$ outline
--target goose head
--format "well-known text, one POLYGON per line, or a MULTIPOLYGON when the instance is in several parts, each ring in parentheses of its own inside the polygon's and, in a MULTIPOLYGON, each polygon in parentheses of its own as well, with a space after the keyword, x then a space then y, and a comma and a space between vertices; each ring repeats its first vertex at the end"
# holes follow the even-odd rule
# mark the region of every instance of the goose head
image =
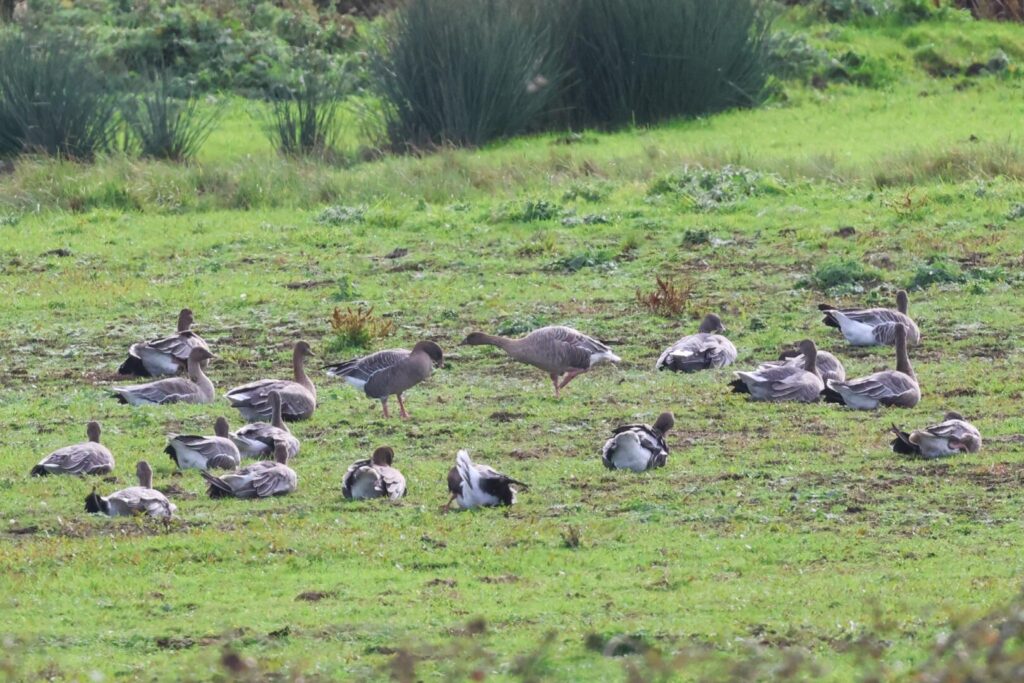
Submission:
POLYGON ((391 466, 394 458, 394 452, 393 448, 387 446, 376 448, 371 459, 372 464, 378 466, 391 466))
POLYGON ((897 310, 902 313, 906 314, 908 311, 909 300, 907 292, 904 290, 899 290, 896 295, 897 310))
POLYGON ((947 411, 944 416, 944 420, 963 420, 965 419, 962 414, 956 411, 947 411))
POLYGON ((481 332, 473 332, 468 335, 465 338, 460 344, 460 346, 471 345, 489 345, 493 343, 491 336, 481 332))
POLYGON ((798 346, 801 355, 803 355, 805 359, 805 369, 809 372, 816 373, 816 365, 817 349, 815 343, 810 340, 806 339, 799 342, 798 346))
POLYGON ((89 442, 99 443, 100 441, 101 427, 99 422, 95 421, 90 421, 87 425, 87 429, 86 431, 89 442))
POLYGON ((222 416, 217 418, 214 429, 216 436, 224 438, 229 438, 230 427, 226 418, 222 416))
POLYGON ((147 461, 142 460, 137 463, 136 472, 140 486, 144 488, 152 488, 153 470, 147 461))
POLYGON ((275 440, 274 445, 274 460, 279 464, 286 465, 289 458, 286 442, 279 440, 275 440))
POLYGON ((190 351, 188 359, 189 362, 198 364, 214 357, 212 353, 208 349, 200 347, 195 347, 190 351))
POLYGON ((108 503, 98 494, 95 486, 94 486, 91 493, 85 498, 85 511, 92 514, 99 513, 106 514, 108 509, 108 503))
POLYGON ((304 341, 300 341, 295 344, 293 351, 294 356, 298 358, 302 358, 315 357, 315 355, 312 351, 310 345, 304 341))
POLYGON ((183 308, 180 312, 178 318, 178 325, 177 323, 178 332, 185 332, 190 330, 194 322, 193 313, 191 309, 187 308, 183 308))
POLYGON ((713 313, 708 313, 703 319, 699 328, 698 332, 707 334, 716 333, 721 333, 726 331, 724 326, 719 316, 713 313))
POLYGON ((435 342, 425 340, 417 343, 412 350, 412 353, 425 353, 431 360, 434 367, 441 368, 444 366, 442 349, 435 342))
POLYGON ((652 428, 663 434, 667 433, 668 431, 672 429, 675 423, 674 416, 671 412, 664 412, 659 415, 652 428))

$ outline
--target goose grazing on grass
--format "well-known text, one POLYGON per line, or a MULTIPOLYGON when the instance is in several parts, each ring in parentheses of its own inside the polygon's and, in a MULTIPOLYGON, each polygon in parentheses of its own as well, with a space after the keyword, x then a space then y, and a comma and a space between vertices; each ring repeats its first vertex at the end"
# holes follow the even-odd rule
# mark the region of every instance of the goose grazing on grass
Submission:
POLYGON ((114 468, 115 462, 112 453, 100 443, 101 427, 97 421, 89 421, 86 432, 88 438, 86 442, 64 447, 49 454, 30 471, 31 476, 44 476, 52 474, 95 475, 109 474, 114 468))
POLYGON ((342 492, 346 499, 359 500, 386 497, 393 500, 401 499, 406 493, 406 481, 403 475, 393 467, 394 450, 390 447, 380 447, 375 450, 371 458, 357 461, 350 466, 343 477, 342 492))
POLYGON ((828 402, 839 403, 855 409, 870 410, 881 406, 914 407, 921 400, 920 388, 907 353, 907 328, 900 324, 896 328, 896 370, 887 370, 847 381, 828 380, 823 398, 828 402))
MULTIPOLYGON (((177 331, 174 335, 135 343, 130 347, 128 357, 118 370, 118 374, 146 377, 158 377, 168 375, 176 375, 187 369, 187 362, 192 349, 198 348, 209 349, 205 341, 191 329, 193 322, 193 312, 185 307, 179 312, 177 331)), ((201 365, 205 368, 207 363, 205 359, 201 365)))
POLYGON ((233 472, 217 477, 204 470, 200 470, 200 474, 209 483, 208 494, 210 498, 234 497, 241 499, 265 498, 293 493, 297 488, 297 474, 287 465, 288 457, 287 446, 279 441, 275 446, 274 461, 260 461, 233 472))
POLYGON ((460 450, 457 455, 456 464, 448 473, 448 487, 451 497, 445 507, 449 508, 453 501, 457 502, 460 508, 467 509, 490 506, 511 505, 516 502, 516 486, 527 488, 526 484, 510 478, 485 465, 473 463, 466 450, 460 450))
MULTIPOLYGON (((843 382, 846 378, 846 372, 844 367, 837 357, 830 353, 819 349, 816 356, 816 369, 823 382, 833 379, 843 382)), ((791 349, 782 352, 777 361, 769 361, 761 363, 760 367, 771 367, 786 364, 804 368, 806 360, 799 350, 791 349)))
POLYGON ((897 309, 876 308, 862 309, 842 309, 826 304, 819 305, 819 309, 825 314, 823 321, 827 326, 839 328, 849 343, 859 346, 882 345, 894 346, 896 342, 896 331, 899 325, 906 326, 908 343, 914 346, 920 342, 920 332, 918 327, 908 314, 908 297, 906 291, 901 290, 896 294, 897 309))
POLYGON ((982 438, 980 432, 974 425, 964 419, 962 415, 952 410, 945 414, 943 422, 909 433, 903 431, 894 424, 891 431, 897 436, 891 443, 893 452, 909 455, 915 455, 928 459, 943 457, 961 453, 977 453, 982 447, 982 438))
POLYGON ((215 436, 179 435, 168 436, 168 444, 165 451, 180 469, 234 469, 240 464, 240 454, 238 448, 230 438, 228 421, 223 417, 218 417, 215 424, 215 436))
POLYGON ((645 424, 634 424, 618 427, 613 432, 613 436, 606 441, 602 450, 602 461, 607 469, 626 469, 638 472, 665 466, 668 455, 668 449, 664 436, 674 425, 674 416, 669 412, 664 412, 658 417, 653 426, 645 424))
POLYGON ((293 351, 293 369, 294 381, 290 380, 264 379, 234 388, 227 392, 227 397, 233 407, 237 408, 244 419, 251 422, 271 419, 273 410, 269 398, 270 393, 276 390, 280 395, 283 419, 287 421, 297 421, 309 418, 315 410, 317 403, 317 396, 315 387, 305 373, 304 364, 306 358, 314 356, 308 343, 300 341, 295 344, 293 351))
POLYGON ((215 397, 214 385, 203 372, 202 363, 214 356, 205 348, 193 348, 188 356, 188 378, 173 377, 138 385, 111 388, 119 402, 135 406, 151 404, 161 404, 184 403, 205 404, 212 403, 215 397))
POLYGON ((656 363, 656 370, 670 370, 678 372, 694 372, 707 369, 724 367, 733 364, 738 354, 735 346, 725 337, 718 333, 726 331, 721 320, 716 314, 707 314, 703 320, 697 333, 682 338, 663 352, 656 363))
POLYGON ((804 358, 804 366, 799 366, 786 364, 776 365, 763 365, 751 372, 734 372, 736 379, 730 384, 736 393, 750 393, 752 400, 777 402, 792 401, 811 403, 819 400, 824 385, 816 369, 817 351, 815 344, 809 340, 804 340, 799 343, 799 349, 804 358))
POLYGON ((105 497, 98 495, 95 488, 85 500, 85 510, 90 513, 101 513, 112 517, 121 516, 146 515, 151 517, 170 518, 177 510, 176 506, 168 500, 164 494, 152 488, 153 471, 147 461, 140 461, 137 465, 137 474, 139 485, 117 491, 105 497))
POLYGON ((556 397, 560 397, 560 390, 576 377, 592 368, 605 363, 617 363, 622 360, 604 344, 571 328, 563 326, 551 326, 538 329, 519 339, 513 339, 477 332, 470 333, 460 345, 491 345, 502 349, 514 360, 532 365, 548 373, 552 381, 556 397))
POLYGON ((229 435, 243 457, 262 457, 272 455, 275 447, 275 442, 284 442, 289 458, 295 457, 300 449, 300 442, 290 431, 282 416, 281 397, 279 392, 271 391, 268 395, 272 411, 270 423, 258 422, 247 424, 229 435))
POLYGON ((325 367, 328 376, 341 378, 351 385, 363 390, 367 397, 380 400, 385 418, 389 418, 388 398, 395 394, 399 403, 401 419, 408 419, 409 415, 404 405, 402 393, 430 377, 435 367, 443 367, 443 351, 436 343, 429 341, 420 341, 409 351, 402 349, 386 350, 325 367))

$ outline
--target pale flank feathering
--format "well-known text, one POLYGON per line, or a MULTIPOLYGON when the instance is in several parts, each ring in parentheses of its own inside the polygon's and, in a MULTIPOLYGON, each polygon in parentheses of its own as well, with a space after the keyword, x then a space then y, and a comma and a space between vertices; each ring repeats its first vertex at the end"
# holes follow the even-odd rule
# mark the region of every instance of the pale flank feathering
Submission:
POLYGON ((300 452, 300 441, 292 434, 282 416, 280 392, 272 391, 267 395, 271 406, 271 423, 257 422, 245 425, 229 435, 243 457, 261 457, 273 455, 276 442, 284 442, 289 458, 293 458, 300 452))
POLYGON ((917 325, 908 315, 909 300, 906 292, 901 290, 896 294, 897 309, 878 308, 860 309, 842 309, 826 304, 819 305, 819 309, 824 313, 823 321, 827 326, 839 328, 844 336, 851 344, 860 346, 877 345, 895 345, 897 327, 902 324, 907 328, 907 341, 910 346, 920 343, 920 331, 917 325))
POLYGON ((515 504, 516 500, 517 486, 527 488, 526 484, 510 478, 485 465, 473 463, 466 450, 460 450, 457 455, 455 466, 450 469, 448 476, 448 487, 451 497, 446 508, 454 501, 463 509, 515 504))
POLYGON ((112 453, 100 442, 101 428, 98 422, 92 421, 87 424, 87 441, 85 442, 61 448, 51 453, 41 460, 29 473, 33 476, 44 476, 52 474, 93 475, 109 474, 114 468, 115 462, 112 453))
POLYGON ((380 447, 375 450, 371 458, 357 461, 350 466, 343 477, 342 486, 342 494, 346 499, 359 500, 385 497, 394 500, 402 498, 406 493, 406 480, 399 470, 393 467, 394 451, 391 447, 380 447))
POLYGON ((737 351, 734 345, 720 333, 725 331, 720 318, 714 314, 707 314, 702 322, 697 334, 689 335, 680 339, 662 353, 656 364, 656 369, 683 372, 693 372, 708 369, 725 367, 735 362, 737 351))
POLYGON ((632 424, 619 427, 614 430, 612 437, 605 442, 602 451, 602 463, 609 469, 626 469, 639 472, 665 466, 669 452, 664 436, 674 425, 674 417, 669 411, 660 415, 653 425, 641 424, 632 424))
POLYGON ((188 378, 174 377, 138 385, 114 387, 111 390, 119 401, 134 406, 155 404, 159 405, 178 403, 209 404, 215 400, 215 391, 212 383, 203 371, 202 363, 213 356, 206 348, 194 348, 190 353, 188 361, 188 378))
POLYGON ((845 381, 828 380, 824 396, 827 402, 840 403, 855 409, 870 410, 881 406, 914 407, 919 401, 921 397, 920 387, 910 362, 907 350, 907 332, 905 326, 899 324, 896 329, 896 370, 888 370, 845 381))
MULTIPOLYGON (((844 367, 837 357, 828 352, 818 349, 815 363, 817 372, 824 383, 831 379, 842 381, 846 380, 846 372, 844 367)), ((782 352, 778 360, 762 362, 759 367, 773 367, 783 365, 790 365, 801 367, 806 367, 806 358, 796 349, 782 352)))
POLYGON ((275 446, 274 461, 260 461, 233 472, 219 476, 215 476, 204 470, 200 470, 200 474, 209 484, 207 491, 211 498, 233 497, 241 499, 265 498, 293 493, 297 488, 297 474, 287 465, 288 457, 286 444, 280 442, 275 446))
POLYGON ((389 417, 388 400, 391 395, 396 395, 399 404, 401 417, 406 420, 409 416, 405 407, 402 393, 430 377, 435 367, 443 367, 443 351, 436 343, 429 341, 419 341, 410 352, 403 349, 386 350, 325 367, 328 376, 341 378, 354 387, 362 389, 367 397, 380 400, 385 418, 389 417))
POLYGON ((980 431, 957 412, 951 411, 945 414, 943 422, 908 433, 893 425, 892 430, 896 437, 891 444, 893 452, 902 454, 919 456, 928 459, 943 457, 963 453, 976 453, 982 448, 982 437, 980 431))
MULTIPOLYGON (((169 336, 135 343, 130 347, 128 357, 118 370, 118 374, 145 377, 157 377, 167 375, 176 375, 187 370, 187 360, 193 348, 209 349, 205 341, 191 329, 193 322, 193 312, 186 307, 179 312, 177 332, 169 336)), ((208 360, 203 360, 201 366, 205 369, 208 360)))
POLYGON ((180 469, 234 469, 240 464, 240 453, 234 442, 230 439, 228 422, 223 416, 216 419, 214 436, 187 435, 170 435, 165 451, 180 469))
POLYGON ((803 367, 785 364, 774 366, 762 366, 750 372, 734 372, 736 378, 731 384, 734 391, 740 393, 749 393, 752 400, 779 402, 791 401, 804 402, 814 402, 819 400, 824 385, 816 369, 817 349, 811 340, 802 340, 798 346, 806 362, 803 367))
POLYGON ((171 518, 177 510, 176 506, 168 500, 164 494, 152 488, 153 471, 147 461, 139 461, 136 471, 140 486, 131 487, 117 491, 105 497, 98 494, 95 488, 85 500, 85 510, 90 513, 101 513, 112 517, 142 515, 161 518, 171 518))
POLYGON ((305 359, 314 355, 308 343, 301 341, 295 344, 293 350, 293 380, 264 379, 233 388, 225 394, 233 407, 238 409, 243 418, 248 421, 269 420, 272 416, 272 408, 269 396, 272 391, 276 391, 280 394, 283 420, 294 421, 308 419, 316 409, 317 396, 315 387, 305 372, 305 359))

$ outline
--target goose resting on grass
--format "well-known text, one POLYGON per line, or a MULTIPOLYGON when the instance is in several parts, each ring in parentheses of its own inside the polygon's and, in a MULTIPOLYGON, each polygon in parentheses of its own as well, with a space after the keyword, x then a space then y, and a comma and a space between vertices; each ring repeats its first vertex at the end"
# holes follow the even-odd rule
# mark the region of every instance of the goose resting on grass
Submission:
POLYGON ((915 407, 921 398, 920 388, 907 353, 907 328, 901 324, 896 326, 896 353, 897 361, 896 370, 887 370, 847 381, 828 380, 824 395, 825 401, 843 404, 854 409, 869 410, 882 406, 915 407))
POLYGON ((229 426, 225 417, 218 417, 215 424, 215 436, 181 435, 170 435, 165 451, 180 469, 234 469, 240 464, 240 453, 234 442, 229 437, 229 426))
POLYGON ((99 422, 91 421, 87 424, 87 442, 61 448, 49 454, 30 471, 31 476, 44 476, 52 474, 93 475, 109 474, 114 468, 115 462, 112 453, 100 441, 101 428, 99 422))
POLYGON ((731 384, 734 392, 751 394, 751 400, 780 402, 793 401, 810 403, 818 401, 824 386, 816 368, 817 350, 815 344, 809 340, 804 340, 799 343, 799 349, 805 360, 803 367, 788 364, 761 366, 751 372, 734 372, 736 378, 731 384))
POLYGON ((607 469, 626 469, 638 472, 665 466, 668 455, 668 449, 664 436, 674 425, 674 416, 669 412, 663 412, 652 426, 645 424, 634 424, 618 427, 613 432, 613 436, 606 441, 602 450, 602 461, 607 469))
MULTIPOLYGON (((209 349, 205 341, 191 329, 193 322, 193 312, 185 307, 179 314, 176 334, 169 336, 135 343, 130 347, 128 357, 118 369, 118 374, 145 377, 158 377, 166 375, 176 375, 187 369, 187 361, 192 349, 197 348, 209 349)), ((208 361, 204 360, 201 365, 205 369, 208 361)))
POLYGON ((85 500, 85 510, 90 513, 101 513, 112 517, 121 516, 146 515, 151 517, 170 518, 177 510, 176 506, 168 500, 164 494, 152 488, 153 471, 147 461, 139 461, 136 471, 140 486, 131 487, 117 491, 105 497, 98 495, 95 488, 85 500))
POLYGON ((404 405, 402 393, 430 377, 435 367, 443 367, 443 351, 436 343, 429 341, 420 341, 409 351, 402 349, 386 350, 325 367, 328 376, 341 378, 353 386, 362 389, 367 397, 381 400, 384 417, 389 418, 388 398, 395 394, 399 403, 401 419, 408 419, 409 415, 404 405))
POLYGON ((299 340, 293 348, 293 372, 294 380, 261 379, 232 389, 225 394, 233 407, 238 409, 243 418, 248 421, 267 420, 271 419, 273 410, 270 401, 269 394, 274 391, 280 394, 283 419, 287 421, 303 420, 309 418, 315 410, 317 403, 317 396, 315 387, 306 374, 304 367, 305 358, 314 356, 308 343, 299 340))
POLYGON ((552 381, 556 397, 560 396, 560 390, 576 377, 599 365, 606 363, 617 363, 621 361, 606 345, 595 339, 566 326, 551 326, 538 329, 519 339, 513 339, 477 332, 470 333, 460 345, 491 345, 502 349, 514 360, 532 365, 548 373, 552 381))
POLYGON ((300 449, 300 442, 292 433, 282 418, 281 397, 279 392, 271 391, 268 396, 272 411, 271 423, 257 422, 248 424, 229 434, 242 456, 247 457, 262 457, 272 455, 275 447, 275 442, 281 441, 285 444, 289 458, 295 457, 300 449))
POLYGON ((485 465, 472 463, 467 450, 459 450, 457 456, 455 466, 450 469, 448 476, 448 487, 451 497, 444 508, 449 508, 453 501, 457 502, 460 508, 467 509, 514 504, 516 500, 517 486, 528 488, 526 484, 510 478, 485 465))
POLYGON ((393 467, 394 450, 390 447, 380 447, 375 450, 371 458, 357 461, 350 466, 343 477, 342 492, 346 499, 359 500, 386 497, 393 500, 401 499, 406 493, 406 481, 403 475, 393 467))
POLYGON ((738 353, 735 346, 725 337, 717 333, 726 331, 720 318, 714 314, 707 314, 703 320, 697 333, 682 338, 663 352, 656 363, 656 370, 669 370, 688 373, 713 368, 725 367, 734 363, 738 353))
MULTIPOLYGON (((844 367, 837 357, 830 353, 819 349, 816 356, 815 367, 823 382, 833 379, 843 382, 846 378, 846 372, 844 367)), ((777 361, 768 361, 761 363, 759 367, 772 367, 782 365, 790 365, 801 367, 806 366, 806 360, 799 350, 792 349, 781 352, 777 361)))
POLYGON ((952 410, 945 414, 943 422, 909 433, 903 431, 894 424, 891 431, 897 436, 891 443, 893 452, 909 455, 915 455, 928 459, 943 457, 961 453, 977 453, 982 447, 982 438, 980 432, 974 425, 964 419, 962 415, 952 410))
POLYGON ((908 315, 908 294, 901 289, 896 295, 897 309, 876 308, 862 309, 841 309, 825 303, 818 306, 825 316, 823 321, 827 326, 839 328, 844 336, 851 344, 860 346, 877 345, 895 346, 897 326, 904 325, 907 329, 908 344, 915 345, 920 342, 920 332, 918 326, 908 315))
POLYGON ((200 470, 200 474, 209 484, 207 492, 210 498, 234 497, 241 499, 264 498, 288 494, 297 490, 297 475, 287 464, 288 459, 287 446, 279 441, 275 446, 274 461, 261 461, 247 466, 237 471, 217 477, 204 470, 200 470))
POLYGON ((112 392, 120 402, 134 406, 154 404, 159 405, 176 403, 211 404, 216 396, 213 384, 203 372, 202 363, 214 356, 205 348, 193 348, 188 359, 188 378, 173 377, 138 385, 117 387, 112 388, 112 392))

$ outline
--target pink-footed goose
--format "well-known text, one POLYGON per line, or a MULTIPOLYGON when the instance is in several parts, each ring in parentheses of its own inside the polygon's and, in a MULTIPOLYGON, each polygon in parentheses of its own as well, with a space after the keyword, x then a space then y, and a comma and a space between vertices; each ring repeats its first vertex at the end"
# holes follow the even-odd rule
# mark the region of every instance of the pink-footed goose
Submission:
POLYGON ((200 474, 208 483, 208 495, 212 498, 232 497, 242 499, 264 498, 288 494, 297 490, 297 475, 287 464, 288 459, 287 446, 280 442, 275 445, 274 461, 262 461, 252 464, 234 472, 217 477, 204 470, 200 470, 200 474))
POLYGON ((944 457, 961 453, 977 453, 982 447, 982 437, 979 430, 972 424, 964 419, 962 415, 954 411, 950 411, 945 414, 943 422, 908 433, 893 424, 892 431, 897 436, 891 443, 892 450, 898 454, 915 455, 928 459, 944 457))
POLYGON ((574 329, 563 326, 551 326, 538 329, 519 339, 513 339, 477 332, 470 333, 460 345, 491 345, 502 349, 514 360, 532 365, 548 373, 552 381, 556 397, 560 396, 560 390, 576 377, 599 365, 606 363, 617 363, 621 361, 605 344, 574 329))
POLYGON ((842 309, 823 303, 818 307, 825 315, 823 321, 827 326, 839 328, 844 336, 851 344, 860 346, 877 345, 896 345, 896 329, 901 325, 906 326, 908 344, 915 345, 920 342, 920 332, 918 326, 908 315, 909 300, 906 291, 901 290, 896 294, 897 309, 878 308, 860 309, 842 309))
POLYGON ((370 459, 358 460, 347 469, 342 481, 342 494, 346 499, 359 500, 385 497, 395 501, 406 495, 406 480, 399 470, 393 467, 394 449, 385 446, 377 448, 370 459))
POLYGON ((170 435, 165 451, 180 469, 235 469, 240 463, 240 454, 238 448, 230 438, 228 421, 223 417, 218 417, 215 423, 215 436, 185 435, 170 435))
POLYGON ((870 375, 845 381, 828 380, 823 398, 828 402, 839 403, 855 409, 870 410, 883 406, 910 407, 916 406, 921 397, 920 388, 908 356, 907 347, 907 328, 901 324, 896 326, 896 370, 888 370, 874 373, 870 375))
POLYGON ((233 407, 237 408, 244 419, 251 421, 271 419, 273 411, 269 396, 274 390, 280 394, 283 419, 287 421, 303 420, 309 418, 316 409, 317 396, 315 387, 306 374, 304 366, 305 359, 314 355, 308 343, 304 341, 296 342, 293 351, 293 380, 264 379, 233 388, 226 394, 233 407))
POLYGON ((123 489, 104 497, 97 494, 96 489, 85 499, 85 510, 90 513, 101 513, 112 517, 121 516, 146 515, 151 517, 170 518, 177 510, 176 506, 168 500, 164 494, 152 488, 153 471, 148 462, 143 460, 138 462, 136 472, 140 485, 123 489))
POLYGON ((719 316, 709 313, 702 321, 697 333, 680 339, 662 353, 656 364, 656 370, 669 370, 679 372, 694 372, 707 369, 725 367, 734 363, 738 353, 733 343, 721 334, 725 329, 719 316))
POLYGON ((205 404, 212 403, 215 397, 215 391, 212 383, 203 371, 202 362, 213 357, 206 348, 195 348, 190 351, 188 362, 188 378, 173 377, 143 384, 130 386, 114 387, 111 390, 121 403, 125 403, 135 406, 151 404, 163 404, 182 403, 205 404))
POLYGON ((282 417, 281 397, 279 392, 271 391, 268 395, 272 411, 270 423, 258 422, 247 424, 229 435, 243 457, 261 457, 268 456, 273 454, 276 442, 281 442, 285 444, 289 459, 295 457, 300 451, 300 442, 292 433, 282 417))
POLYGON ((736 379, 730 384, 736 393, 749 393, 752 400, 779 402, 792 401, 809 403, 818 401, 824 385, 816 369, 817 349, 811 340, 804 340, 799 343, 799 349, 805 360, 804 366, 787 365, 769 366, 762 365, 755 370, 748 372, 734 372, 736 379))
POLYGON ((664 436, 674 425, 674 415, 669 412, 663 412, 652 425, 642 424, 632 424, 618 427, 613 432, 612 437, 607 440, 602 450, 602 462, 609 469, 627 469, 637 473, 665 466, 669 452, 664 436))
POLYGON ((456 465, 450 469, 447 481, 451 497, 445 507, 449 507, 454 500, 463 509, 515 504, 516 500, 517 486, 528 489, 527 485, 498 472, 489 466, 474 463, 465 449, 457 452, 456 465))
POLYGON ((29 473, 33 476, 44 476, 52 474, 93 475, 109 474, 114 468, 115 462, 112 453, 100 443, 101 427, 97 421, 89 421, 86 432, 88 438, 86 442, 60 448, 43 458, 29 473))
MULTIPOLYGON (((145 377, 158 377, 168 375, 176 375, 187 370, 187 360, 193 348, 209 349, 205 341, 191 329, 193 322, 193 314, 190 309, 185 308, 180 311, 178 319, 177 332, 169 336, 135 343, 130 347, 128 357, 118 369, 118 374, 145 377)), ((201 366, 205 369, 208 360, 203 360, 201 366)))
POLYGON ((335 364, 326 366, 325 371, 330 376, 344 379, 348 383, 363 390, 367 397, 380 400, 385 418, 389 418, 388 399, 391 395, 396 395, 399 405, 401 418, 406 419, 410 416, 405 408, 402 393, 430 377, 435 367, 443 367, 443 351, 437 344, 431 341, 420 341, 409 351, 402 349, 387 350, 335 364))
MULTIPOLYGON (((823 382, 833 379, 843 382, 846 378, 846 372, 844 367, 837 357, 826 351, 818 349, 816 357, 816 369, 823 382)), ((759 367, 771 367, 785 364, 804 368, 807 359, 796 349, 790 349, 780 353, 779 359, 775 361, 768 361, 761 363, 759 367)))

